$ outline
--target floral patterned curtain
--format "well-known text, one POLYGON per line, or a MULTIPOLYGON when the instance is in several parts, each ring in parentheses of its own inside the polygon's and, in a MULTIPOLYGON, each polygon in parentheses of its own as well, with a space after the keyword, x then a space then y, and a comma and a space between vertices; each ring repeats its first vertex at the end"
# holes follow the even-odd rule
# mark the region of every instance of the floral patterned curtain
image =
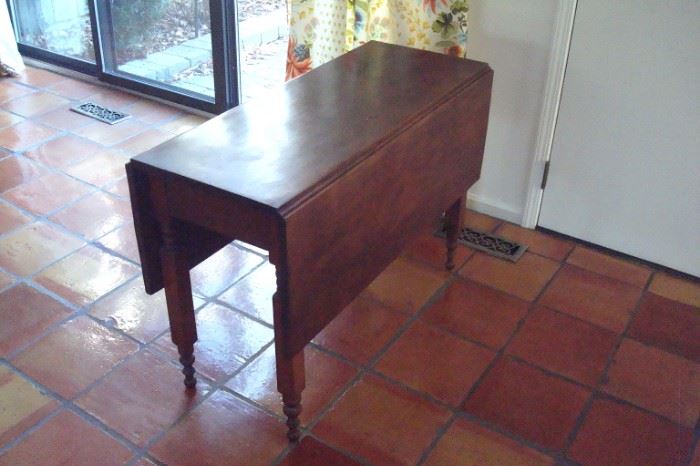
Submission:
POLYGON ((292 79, 370 40, 381 41, 465 57, 468 27, 468 0, 290 0, 290 35, 287 61, 286 78, 292 79))

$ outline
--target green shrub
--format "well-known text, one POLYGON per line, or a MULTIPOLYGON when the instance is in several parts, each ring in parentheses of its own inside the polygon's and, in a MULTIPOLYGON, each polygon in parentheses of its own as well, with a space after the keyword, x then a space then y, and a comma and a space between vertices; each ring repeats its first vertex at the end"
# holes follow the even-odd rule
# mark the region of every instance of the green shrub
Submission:
POLYGON ((136 58, 142 58, 146 55, 146 51, 152 48, 158 34, 157 24, 164 14, 167 4, 167 0, 113 0, 111 10, 114 35, 116 46, 117 62, 121 63, 136 58))

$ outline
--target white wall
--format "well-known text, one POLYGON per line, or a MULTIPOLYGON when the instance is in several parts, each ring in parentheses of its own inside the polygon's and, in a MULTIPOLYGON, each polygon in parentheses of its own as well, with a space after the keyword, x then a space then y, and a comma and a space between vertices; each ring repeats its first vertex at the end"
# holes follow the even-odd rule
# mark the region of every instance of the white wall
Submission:
POLYGON ((521 223, 527 192, 527 184, 534 153, 546 79, 555 20, 559 0, 470 0, 468 56, 473 59, 488 62, 494 71, 494 79, 490 119, 485 154, 480 181, 469 191, 468 207, 517 223, 521 223))

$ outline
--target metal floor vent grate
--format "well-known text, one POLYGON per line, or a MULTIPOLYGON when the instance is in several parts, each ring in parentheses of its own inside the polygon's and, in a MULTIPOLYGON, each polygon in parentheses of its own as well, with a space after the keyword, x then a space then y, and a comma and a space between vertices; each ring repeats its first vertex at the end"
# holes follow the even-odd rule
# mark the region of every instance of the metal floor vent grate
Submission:
MULTIPOLYGON (((463 227, 458 238, 459 242, 465 245, 496 257, 514 262, 517 262, 526 250, 527 246, 515 242, 492 234, 478 231, 467 227, 463 227)), ((444 229, 440 229, 434 235, 444 238, 445 234, 444 229)))
POLYGON ((70 109, 76 112, 91 117, 111 125, 118 123, 131 117, 130 115, 125 113, 113 110, 91 102, 85 102, 70 109))

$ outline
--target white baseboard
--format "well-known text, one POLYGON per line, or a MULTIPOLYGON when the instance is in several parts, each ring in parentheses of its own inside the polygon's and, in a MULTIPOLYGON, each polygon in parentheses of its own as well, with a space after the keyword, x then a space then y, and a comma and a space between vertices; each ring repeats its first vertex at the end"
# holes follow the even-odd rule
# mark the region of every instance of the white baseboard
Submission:
POLYGON ((504 220, 518 224, 522 221, 523 212, 520 210, 496 200, 470 193, 468 193, 467 196, 466 207, 472 210, 504 220))

